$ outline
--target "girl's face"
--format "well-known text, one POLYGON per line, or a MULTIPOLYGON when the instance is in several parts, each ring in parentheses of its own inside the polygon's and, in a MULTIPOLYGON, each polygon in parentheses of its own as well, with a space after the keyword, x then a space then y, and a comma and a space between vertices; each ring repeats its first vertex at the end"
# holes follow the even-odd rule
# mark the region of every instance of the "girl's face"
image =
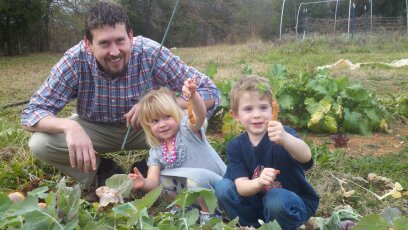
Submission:
POLYGON ((265 133, 267 129, 267 122, 271 120, 272 116, 272 111, 270 101, 266 98, 260 98, 258 93, 248 92, 244 92, 239 99, 238 111, 232 114, 236 121, 240 122, 247 132, 250 137, 258 137, 262 138, 265 133))
POLYGON ((163 115, 152 120, 151 124, 150 122, 150 127, 153 135, 159 139, 161 139, 165 141, 171 141, 176 135, 179 129, 179 124, 172 116, 168 115, 163 115))

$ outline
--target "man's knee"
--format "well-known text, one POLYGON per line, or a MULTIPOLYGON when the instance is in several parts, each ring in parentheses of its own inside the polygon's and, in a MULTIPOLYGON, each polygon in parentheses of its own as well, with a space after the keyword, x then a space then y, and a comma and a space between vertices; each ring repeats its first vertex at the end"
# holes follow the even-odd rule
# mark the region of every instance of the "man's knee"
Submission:
POLYGON ((30 150, 34 155, 36 158, 44 160, 46 159, 49 151, 48 140, 48 134, 43 133, 39 132, 35 132, 31 137, 29 142, 29 146, 30 150))

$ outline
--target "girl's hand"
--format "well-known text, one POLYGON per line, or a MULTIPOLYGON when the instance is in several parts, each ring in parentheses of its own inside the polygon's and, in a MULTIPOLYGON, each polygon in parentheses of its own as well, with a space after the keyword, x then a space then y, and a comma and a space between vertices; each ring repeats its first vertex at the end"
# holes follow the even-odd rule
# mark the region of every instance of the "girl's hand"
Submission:
POLYGON ((268 130, 267 128, 269 139, 274 142, 281 145, 284 143, 286 135, 287 134, 283 127, 282 123, 277 121, 269 121, 268 124, 268 130))
POLYGON ((197 87, 196 81, 195 79, 193 80, 189 78, 185 81, 182 89, 183 95, 187 96, 188 97, 193 97, 195 95, 197 87))
POLYGON ((273 168, 264 168, 261 173, 259 177, 257 178, 259 183, 260 187, 268 186, 272 185, 280 171, 273 168))
POLYGON ((138 190, 144 187, 145 183, 145 178, 143 176, 135 166, 133 170, 134 172, 135 173, 130 173, 129 176, 132 180, 133 182, 133 186, 131 187, 135 190, 138 190))

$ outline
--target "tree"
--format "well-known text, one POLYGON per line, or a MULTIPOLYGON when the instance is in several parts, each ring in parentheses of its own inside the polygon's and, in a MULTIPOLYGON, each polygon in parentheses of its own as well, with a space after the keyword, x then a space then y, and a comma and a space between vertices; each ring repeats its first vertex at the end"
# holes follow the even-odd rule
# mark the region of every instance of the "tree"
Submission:
POLYGON ((30 28, 37 26, 41 18, 42 14, 42 0, 15 0, 11 1, 5 0, 0 0, 0 40, 2 44, 4 44, 8 55, 22 54, 23 45, 28 45, 33 37, 34 36, 27 36, 30 28))
POLYGON ((84 25, 85 15, 91 5, 99 0, 53 0, 50 7, 49 12, 49 16, 50 18, 48 26, 48 31, 50 35, 49 44, 51 50, 55 51, 62 52, 69 48, 80 41, 84 36, 84 25))

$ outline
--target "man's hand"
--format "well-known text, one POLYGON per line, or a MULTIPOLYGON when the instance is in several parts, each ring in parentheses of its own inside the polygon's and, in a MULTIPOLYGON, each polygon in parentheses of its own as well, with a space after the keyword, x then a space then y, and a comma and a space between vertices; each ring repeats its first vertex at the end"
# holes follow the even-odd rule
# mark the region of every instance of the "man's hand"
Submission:
POLYGON ((140 126, 138 118, 139 114, 139 104, 135 104, 128 113, 124 114, 124 119, 125 117, 127 126, 131 125, 135 131, 136 130, 139 129, 140 126))
POLYGON ((92 143, 89 137, 83 128, 78 123, 74 122, 70 126, 69 128, 65 130, 67 146, 68 148, 71 167, 75 168, 77 166, 79 170, 83 169, 85 173, 88 173, 90 169, 94 171, 97 169, 96 164, 96 158, 92 143))
POLYGON ((138 190, 144 187, 145 183, 145 178, 143 176, 136 167, 133 168, 134 174, 130 173, 129 176, 132 180, 133 182, 133 186, 131 187, 135 190, 138 190))

